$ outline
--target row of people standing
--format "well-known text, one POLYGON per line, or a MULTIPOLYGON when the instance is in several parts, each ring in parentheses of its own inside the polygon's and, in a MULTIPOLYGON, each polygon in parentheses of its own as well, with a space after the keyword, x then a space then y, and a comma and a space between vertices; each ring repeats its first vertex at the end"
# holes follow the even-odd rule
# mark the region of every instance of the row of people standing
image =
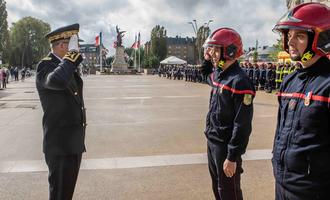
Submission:
MULTIPOLYGON (((279 86, 282 82, 285 76, 295 71, 295 70, 301 66, 296 65, 284 64, 286 65, 281 64, 265 63, 260 64, 256 63, 253 64, 248 62, 241 62, 240 66, 247 74, 250 79, 253 83, 256 90, 263 90, 270 94, 274 90, 279 89, 279 86)), ((187 66, 189 65, 181 66, 175 66, 168 65, 161 67, 159 67, 158 72, 159 77, 163 76, 169 79, 177 80, 181 80, 185 79, 185 81, 191 82, 206 83, 206 78, 201 72, 200 68, 197 66, 187 66)))
POLYGON ((177 80, 175 79, 181 80, 185 79, 185 81, 192 82, 206 83, 206 78, 201 72, 200 68, 199 68, 196 66, 187 66, 189 65, 181 66, 176 66, 166 65, 166 66, 158 68, 158 76, 161 77, 161 76, 166 77, 169 79, 172 79, 177 80))
POLYGON ((271 93, 274 89, 278 90, 280 85, 285 77, 290 74, 294 72, 297 68, 300 68, 299 64, 291 65, 287 63, 285 64, 261 63, 263 64, 244 62, 246 63, 241 63, 241 68, 243 68, 254 85, 256 90, 264 90, 268 93, 271 93))

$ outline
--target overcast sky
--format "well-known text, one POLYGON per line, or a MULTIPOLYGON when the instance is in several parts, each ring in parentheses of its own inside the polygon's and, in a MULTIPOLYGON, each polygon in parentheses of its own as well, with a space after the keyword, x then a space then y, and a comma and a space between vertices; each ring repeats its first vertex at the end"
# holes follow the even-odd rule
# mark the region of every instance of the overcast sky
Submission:
POLYGON ((141 31, 141 39, 143 44, 150 39, 150 32, 153 27, 158 24, 164 26, 167 31, 167 35, 173 37, 177 35, 184 37, 191 37, 195 35, 192 26, 186 22, 196 19, 198 27, 211 19, 213 22, 209 25, 212 31, 220 27, 230 27, 236 29, 241 35, 243 40, 244 48, 255 46, 255 42, 258 38, 259 46, 266 45, 272 45, 279 36, 272 32, 272 28, 276 22, 287 10, 285 0, 92 0, 55 0, 6 0, 7 4, 8 18, 9 26, 23 17, 30 16, 40 19, 50 24, 52 29, 78 22, 81 28, 80 36, 87 43, 94 43, 96 35, 101 31, 103 32, 103 44, 113 52, 112 44, 115 40, 116 34, 115 26, 118 25, 121 30, 127 31, 123 39, 123 43, 126 47, 131 46, 134 41, 135 34, 141 31))

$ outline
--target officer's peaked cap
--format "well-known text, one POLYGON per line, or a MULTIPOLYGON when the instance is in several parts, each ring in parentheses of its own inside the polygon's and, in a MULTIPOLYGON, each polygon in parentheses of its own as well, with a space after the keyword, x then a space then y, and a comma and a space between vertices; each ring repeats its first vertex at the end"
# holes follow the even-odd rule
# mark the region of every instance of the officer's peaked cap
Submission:
POLYGON ((78 23, 76 23, 74 24, 59 28, 50 32, 47 34, 46 34, 45 38, 49 40, 48 41, 52 43, 59 40, 65 39, 69 39, 72 35, 77 34, 78 34, 79 30, 79 26, 80 27, 78 23))

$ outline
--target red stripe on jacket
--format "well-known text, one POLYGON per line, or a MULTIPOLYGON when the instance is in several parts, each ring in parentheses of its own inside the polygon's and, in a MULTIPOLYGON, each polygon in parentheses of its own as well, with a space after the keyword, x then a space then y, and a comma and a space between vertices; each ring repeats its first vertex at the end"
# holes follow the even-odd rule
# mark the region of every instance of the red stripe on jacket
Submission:
POLYGON ((214 73, 213 75, 212 73, 211 78, 213 85, 214 85, 223 89, 230 91, 235 94, 250 94, 254 96, 255 96, 255 92, 252 90, 238 90, 230 87, 224 84, 219 83, 214 81, 214 73))
MULTIPOLYGON (((305 99, 306 97, 306 95, 301 93, 283 93, 279 92, 278 94, 277 92, 277 96, 283 97, 296 98, 305 99)), ((330 103, 330 98, 328 97, 321 96, 315 95, 311 95, 311 100, 319 101, 324 102, 330 103)))

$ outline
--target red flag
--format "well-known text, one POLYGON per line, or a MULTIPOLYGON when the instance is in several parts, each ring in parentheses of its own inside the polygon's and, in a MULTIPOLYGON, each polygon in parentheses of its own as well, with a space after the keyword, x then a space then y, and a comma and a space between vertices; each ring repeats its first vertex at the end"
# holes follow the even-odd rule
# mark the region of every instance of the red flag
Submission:
POLYGON ((138 34, 138 43, 137 46, 138 44, 137 48, 140 48, 140 31, 138 34))
POLYGON ((95 39, 95 46, 99 46, 100 44, 100 36, 96 36, 95 39))
POLYGON ((131 48, 136 49, 138 48, 137 38, 135 34, 135 42, 133 44, 131 48))

